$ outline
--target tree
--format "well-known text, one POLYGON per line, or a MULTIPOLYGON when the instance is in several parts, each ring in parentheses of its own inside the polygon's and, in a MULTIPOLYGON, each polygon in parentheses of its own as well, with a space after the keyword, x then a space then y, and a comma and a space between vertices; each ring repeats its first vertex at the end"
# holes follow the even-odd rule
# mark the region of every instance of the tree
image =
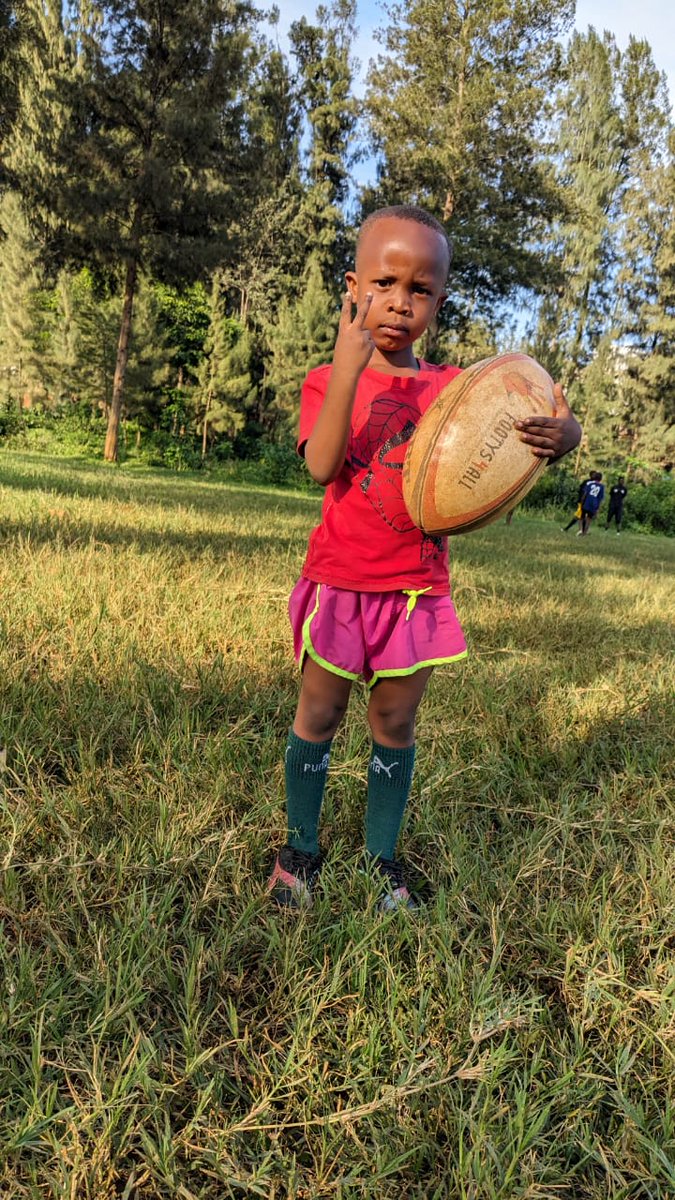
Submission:
POLYGON ((53 351, 58 396, 88 406, 92 418, 108 415, 111 402, 111 390, 115 359, 115 347, 119 330, 118 309, 116 301, 104 284, 96 280, 88 267, 76 273, 61 271, 56 288, 56 320, 53 341, 53 351))
POLYGON ((359 107, 351 92, 354 64, 351 53, 355 34, 356 0, 335 0, 331 8, 321 4, 316 11, 316 24, 312 24, 304 17, 290 25, 290 43, 298 65, 300 95, 309 128, 306 180, 307 184, 300 215, 304 235, 320 268, 324 284, 333 288, 345 255, 345 224, 343 208, 348 196, 349 170, 353 162, 351 148, 359 107))
MULTIPOLYGON (((18 104, 18 75, 20 67, 19 45, 21 41, 22 27, 19 19, 18 4, 13 0, 0 0, 0 147, 6 141, 15 118, 18 104)), ((0 159, 0 190, 4 184, 2 163, 0 159)))
POLYGON ((446 222, 454 243, 450 301, 443 316, 455 324, 479 311, 483 318, 518 287, 535 292, 545 283, 539 244, 544 226, 556 210, 557 197, 542 146, 547 99, 557 78, 560 55, 558 36, 572 22, 574 7, 570 0, 525 0, 509 7, 500 0, 476 4, 468 0, 414 0, 410 5, 394 4, 388 8, 389 24, 380 36, 386 50, 369 76, 367 102, 373 143, 380 160, 378 185, 365 196, 367 208, 390 202, 417 202, 446 222))
POLYGON ((319 257, 312 253, 305 270, 299 297, 294 301, 288 301, 280 307, 276 323, 267 328, 267 340, 269 356, 265 387, 275 398, 267 404, 265 415, 270 429, 279 424, 287 431, 297 423, 302 382, 309 370, 330 360, 335 341, 339 312, 335 301, 324 285, 319 257))
POLYGON ((584 34, 574 33, 565 58, 564 81, 557 94, 553 148, 565 211, 550 230, 546 246, 548 261, 558 265, 560 274, 555 288, 549 289, 540 310, 535 353, 568 388, 592 357, 596 346, 612 322, 615 293, 616 255, 614 228, 621 193, 624 149, 622 124, 617 93, 619 56, 613 36, 607 33, 601 38, 592 27, 584 34))
POLYGON ((198 373, 199 385, 196 398, 201 412, 202 436, 202 457, 206 456, 210 433, 225 433, 231 439, 244 428, 247 409, 255 402, 258 391, 251 374, 251 339, 247 331, 237 319, 226 315, 221 277, 215 275, 212 283, 209 332, 206 340, 204 358, 198 373))
POLYGON ((19 404, 30 403, 37 397, 46 399, 49 390, 50 372, 49 352, 53 321, 51 296, 44 287, 39 267, 40 247, 25 218, 19 197, 14 192, 7 192, 0 201, 0 361, 4 382, 4 392, 16 398, 19 404))
MULTIPOLYGON (((50 74, 41 100, 34 79, 53 53, 44 36, 38 43, 38 61, 19 139, 36 148, 18 165, 23 189, 59 227, 54 242, 62 259, 98 264, 121 279, 122 310, 105 451, 106 458, 115 460, 136 293, 141 270, 167 282, 193 278, 211 268, 224 255, 229 211, 239 203, 245 180, 246 150, 245 83, 255 51, 250 31, 257 14, 246 0, 104 0, 92 8, 81 6, 64 35, 68 69, 60 75, 50 74), (46 107, 59 108, 64 116, 52 134, 40 116, 46 107), (38 172, 34 166, 49 157, 48 169, 38 172), (51 155, 45 156, 45 138, 54 142, 51 155)), ((41 0, 28 0, 40 17, 41 0)))
POLYGON ((226 293, 228 310, 251 332, 260 330, 273 315, 282 296, 295 287, 304 265, 307 231, 299 219, 303 192, 300 176, 300 143, 302 115, 298 82, 291 72, 288 59, 268 41, 263 41, 247 90, 247 113, 249 149, 245 202, 232 211, 229 229, 231 252, 221 267, 221 283, 226 293))
POLYGON ((619 226, 617 287, 619 300, 617 338, 623 351, 624 368, 620 380, 621 409, 620 425, 632 456, 653 461, 669 457, 668 430, 674 419, 675 352, 673 294, 668 295, 668 257, 673 235, 673 165, 671 154, 673 130, 665 76, 655 68, 648 43, 631 38, 622 60, 621 75, 625 152, 625 178, 619 226))

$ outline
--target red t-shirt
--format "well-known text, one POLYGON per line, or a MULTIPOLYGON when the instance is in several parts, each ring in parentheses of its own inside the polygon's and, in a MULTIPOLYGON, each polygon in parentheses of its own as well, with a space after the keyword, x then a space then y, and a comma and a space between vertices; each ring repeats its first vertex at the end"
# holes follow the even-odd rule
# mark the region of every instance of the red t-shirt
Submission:
MULTIPOLYGON (((434 365, 422 361, 417 375, 397 378, 366 367, 360 377, 351 420, 351 428, 344 464, 338 477, 326 487, 320 525, 312 531, 302 574, 310 580, 348 589, 369 592, 408 589, 429 589, 430 595, 446 595, 450 591, 447 538, 427 536, 412 523, 402 499, 402 469, 408 441, 426 409, 460 368, 434 365)), ((324 399, 332 365, 325 365, 309 372, 302 389, 298 448, 300 452, 310 435, 324 399)))

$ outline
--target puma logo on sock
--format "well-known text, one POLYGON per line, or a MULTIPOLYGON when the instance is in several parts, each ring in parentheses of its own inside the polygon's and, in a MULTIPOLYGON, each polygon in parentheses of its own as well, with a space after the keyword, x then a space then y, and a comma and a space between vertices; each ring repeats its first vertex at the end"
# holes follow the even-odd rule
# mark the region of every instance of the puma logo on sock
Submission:
POLYGON ((303 773, 310 771, 314 773, 327 770, 328 768, 330 755, 326 752, 319 764, 314 764, 306 762, 303 765, 303 773))
POLYGON ((398 761, 394 762, 387 767, 378 756, 374 754, 371 764, 371 770, 378 774, 382 771, 386 772, 387 776, 391 779, 391 772, 393 768, 399 765, 398 761))

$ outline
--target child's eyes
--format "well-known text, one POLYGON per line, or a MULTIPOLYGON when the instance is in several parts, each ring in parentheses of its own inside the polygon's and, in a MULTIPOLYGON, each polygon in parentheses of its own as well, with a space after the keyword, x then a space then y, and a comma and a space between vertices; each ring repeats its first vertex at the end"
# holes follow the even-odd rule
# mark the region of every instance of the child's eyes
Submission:
MULTIPOLYGON (((395 281, 390 278, 383 278, 374 280, 375 285, 382 288, 387 288, 392 286, 395 281)), ((420 284, 413 284, 413 291, 425 295, 430 295, 430 289, 420 284)))

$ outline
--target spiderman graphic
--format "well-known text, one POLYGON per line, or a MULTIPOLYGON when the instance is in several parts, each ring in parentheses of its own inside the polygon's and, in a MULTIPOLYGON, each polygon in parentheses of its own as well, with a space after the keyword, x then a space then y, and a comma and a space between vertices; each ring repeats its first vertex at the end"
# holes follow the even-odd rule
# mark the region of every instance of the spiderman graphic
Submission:
MULTIPOLYGON (((373 400, 368 417, 359 431, 353 435, 349 456, 349 464, 355 472, 366 471, 360 482, 361 490, 381 518, 397 533, 407 533, 415 528, 404 504, 402 490, 402 472, 407 445, 415 429, 421 413, 417 405, 382 395, 373 400)), ((421 548, 421 559, 437 558, 444 550, 441 537, 424 536, 421 548)))

